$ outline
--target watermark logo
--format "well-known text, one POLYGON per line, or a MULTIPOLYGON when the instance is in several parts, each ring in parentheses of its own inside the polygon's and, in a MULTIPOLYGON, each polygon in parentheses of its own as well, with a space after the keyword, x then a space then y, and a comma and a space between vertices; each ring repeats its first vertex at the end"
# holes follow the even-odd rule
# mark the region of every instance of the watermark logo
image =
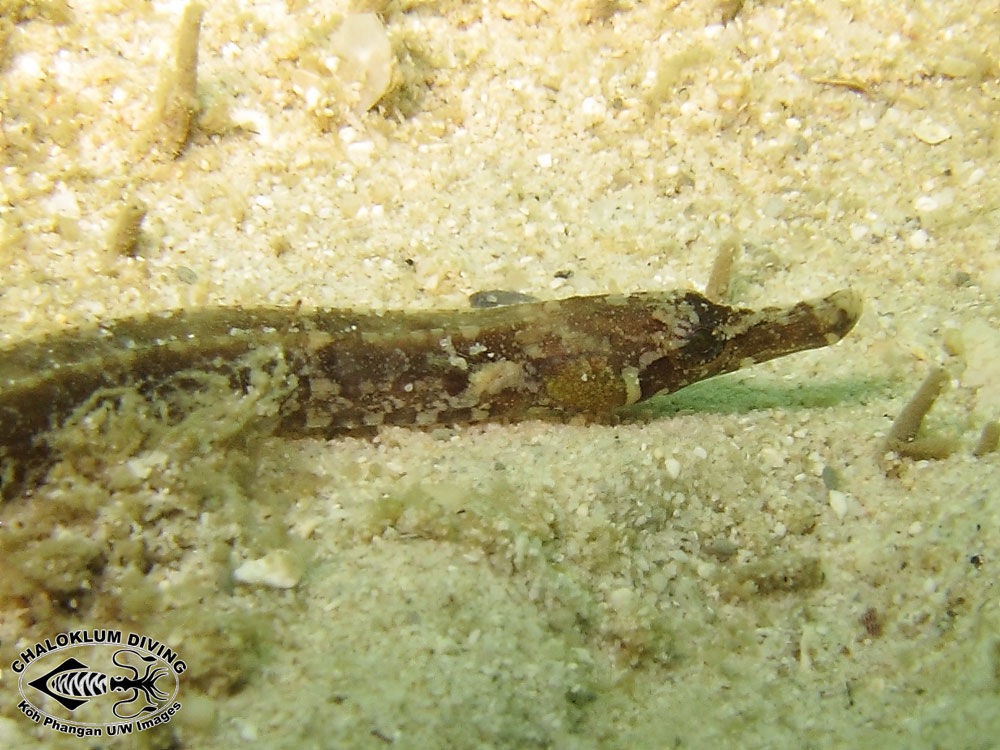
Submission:
POLYGON ((11 665, 12 671, 19 675, 20 711, 36 723, 56 731, 84 737, 129 735, 168 722, 182 706, 177 700, 181 675, 187 668, 186 662, 174 651, 164 644, 145 635, 108 629, 72 630, 38 642, 21 652, 11 665))

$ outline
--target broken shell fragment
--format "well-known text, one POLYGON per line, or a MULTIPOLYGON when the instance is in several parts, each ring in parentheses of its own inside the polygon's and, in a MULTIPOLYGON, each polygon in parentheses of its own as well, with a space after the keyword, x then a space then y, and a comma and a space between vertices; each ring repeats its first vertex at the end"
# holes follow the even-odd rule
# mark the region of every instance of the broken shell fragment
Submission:
POLYGON ((937 145, 951 138, 951 133, 948 127, 927 117, 922 120, 914 126, 913 133, 920 141, 930 145, 937 145))

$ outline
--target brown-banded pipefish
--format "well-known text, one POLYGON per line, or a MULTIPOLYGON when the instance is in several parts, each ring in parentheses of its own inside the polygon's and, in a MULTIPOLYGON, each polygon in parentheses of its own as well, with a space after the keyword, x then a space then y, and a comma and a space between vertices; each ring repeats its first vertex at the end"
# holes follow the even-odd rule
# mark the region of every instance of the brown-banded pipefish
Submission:
MULTIPOLYGON (((674 391, 699 380, 798 351, 825 346, 840 340, 857 322, 862 303, 852 291, 846 290, 786 308, 740 309, 717 304, 692 291, 597 295, 466 310, 387 312, 328 309, 222 307, 151 314, 50 335, 0 350, 0 490, 5 498, 38 484, 55 457, 48 436, 78 409, 92 408, 96 397, 130 387, 152 399, 165 390, 194 387, 199 374, 225 375, 232 390, 247 386, 248 368, 265 366, 278 373, 287 394, 267 428, 277 435, 329 437, 373 432, 383 425, 427 426, 537 418, 607 420, 619 409, 661 393, 674 391)), ((179 419, 179 401, 170 401, 165 418, 179 419)))

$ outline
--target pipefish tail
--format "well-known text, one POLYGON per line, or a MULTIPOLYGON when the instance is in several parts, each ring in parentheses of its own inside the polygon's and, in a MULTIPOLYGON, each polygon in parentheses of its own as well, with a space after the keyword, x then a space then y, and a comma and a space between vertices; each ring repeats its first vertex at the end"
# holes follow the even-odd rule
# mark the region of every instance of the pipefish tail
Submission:
POLYGON ((0 351, 0 491, 6 498, 38 482, 55 457, 47 436, 77 410, 107 390, 133 388, 150 398, 164 389, 194 388, 199 374, 226 375, 231 389, 246 388, 248 371, 267 360, 288 393, 267 429, 278 435, 330 437, 371 432, 383 425, 421 426, 530 419, 607 419, 619 408, 715 375, 791 353, 836 343, 854 326, 860 313, 861 299, 847 289, 787 308, 741 309, 719 305, 692 291, 586 296, 489 308, 443 311, 359 311, 344 309, 256 308, 213 308, 152 314, 46 336, 0 351))

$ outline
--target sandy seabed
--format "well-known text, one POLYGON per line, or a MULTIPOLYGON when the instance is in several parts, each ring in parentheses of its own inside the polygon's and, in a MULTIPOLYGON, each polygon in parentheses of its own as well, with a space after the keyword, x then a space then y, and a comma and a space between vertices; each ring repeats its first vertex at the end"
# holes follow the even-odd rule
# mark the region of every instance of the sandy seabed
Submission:
MULTIPOLYGON (((1000 7, 994 2, 518 2, 212 2, 201 17, 196 74, 184 68, 184 2, 0 2, 0 347, 55 330, 157 310, 218 304, 455 309, 480 289, 518 290, 541 298, 703 286, 720 249, 736 255, 727 301, 747 308, 790 303, 850 286, 866 299, 862 320, 844 342, 703 383, 654 403, 646 419, 614 426, 537 424, 384 430, 376 440, 255 440, 230 428, 223 408, 144 443, 96 446, 109 461, 63 460, 33 496, 0 506, 0 745, 78 747, 79 740, 37 727, 17 711, 17 679, 8 666, 25 645, 75 627, 115 627, 154 634, 186 657, 178 711, 169 723, 107 746, 146 747, 991 748, 1000 734, 1000 453, 973 454, 982 427, 1000 415, 1000 7), (933 366, 949 380, 922 427, 950 455, 925 461, 884 450, 890 424, 933 366), (342 31, 362 11, 378 20, 361 54, 342 31)), ((189 10, 188 47, 199 26, 189 10)))

